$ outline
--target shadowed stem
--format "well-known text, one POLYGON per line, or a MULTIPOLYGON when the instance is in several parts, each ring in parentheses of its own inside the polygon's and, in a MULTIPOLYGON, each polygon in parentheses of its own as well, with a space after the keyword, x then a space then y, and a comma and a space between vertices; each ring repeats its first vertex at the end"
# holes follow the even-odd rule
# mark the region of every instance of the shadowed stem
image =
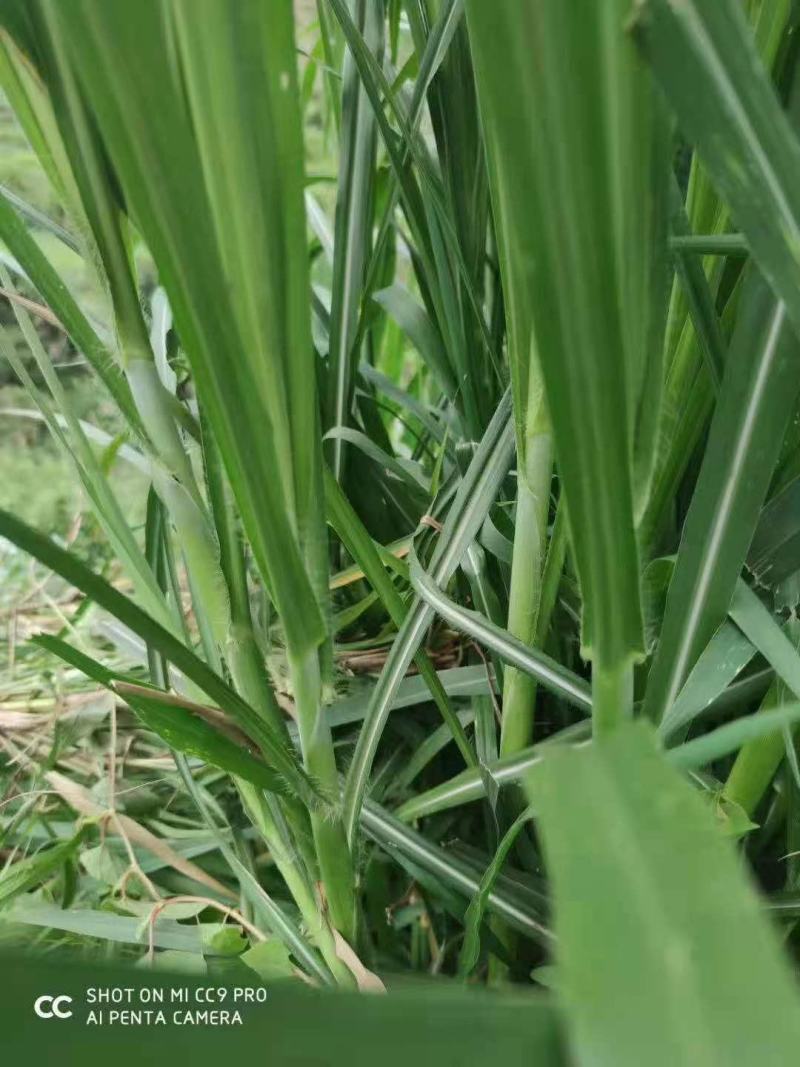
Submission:
MULTIPOLYGON (((536 646, 541 595, 550 483, 552 472, 552 439, 549 433, 541 433, 526 442, 524 471, 518 471, 517 503, 508 618, 508 631, 530 646, 536 646)), ((503 694, 503 713, 500 746, 500 755, 510 755, 530 743, 534 720, 536 681, 528 675, 510 666, 505 671, 503 694)))

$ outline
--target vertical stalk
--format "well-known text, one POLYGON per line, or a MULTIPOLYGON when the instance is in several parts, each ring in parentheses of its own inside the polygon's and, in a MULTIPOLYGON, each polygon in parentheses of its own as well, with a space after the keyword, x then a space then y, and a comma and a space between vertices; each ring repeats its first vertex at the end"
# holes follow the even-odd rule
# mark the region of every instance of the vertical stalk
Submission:
POLYGON ((592 677, 593 729, 595 737, 607 736, 621 723, 632 716, 633 702, 633 667, 631 662, 615 663, 606 663, 598 654, 593 663, 592 677))
MULTIPOLYGON (((523 433, 517 430, 517 496, 508 619, 508 630, 529 645, 537 645, 539 615, 542 598, 542 583, 553 456, 552 439, 543 403, 537 361, 529 348, 527 400, 523 433)), ((508 664, 504 670, 500 756, 510 755, 530 743, 535 715, 536 681, 508 664)), ((490 925, 495 935, 513 957, 517 935, 501 920, 494 918, 490 925)), ((493 955, 489 957, 489 984, 496 987, 509 980, 508 966, 493 955)), ((517 795, 516 805, 522 803, 517 795)))
POLYGON ((204 467, 207 491, 220 553, 220 565, 226 582, 229 599, 230 620, 224 643, 226 661, 237 688, 253 707, 260 712, 268 723, 288 740, 285 721, 277 704, 254 633, 247 580, 246 563, 235 511, 228 494, 222 463, 214 436, 206 422, 204 409, 201 404, 200 412, 204 467))
MULTIPOLYGON (((235 512, 226 492, 226 484, 221 461, 213 435, 208 429, 201 406, 201 419, 206 485, 220 550, 220 564, 226 581, 230 606, 230 619, 224 645, 226 661, 236 689, 289 744, 289 737, 284 718, 278 706, 254 632, 247 581, 246 564, 235 512)), ((317 879, 317 863, 311 839, 311 829, 307 811, 299 804, 285 803, 285 815, 294 836, 295 843, 311 878, 317 879)), ((267 798, 264 802, 280 808, 280 802, 275 798, 267 798)))
POLYGON ((135 322, 126 323, 118 322, 120 341, 125 359, 125 372, 137 410, 150 441, 154 455, 152 477, 155 490, 165 506, 177 534, 191 580, 192 597, 198 619, 207 622, 209 634, 221 650, 224 646, 231 620, 228 592, 220 564, 220 549, 210 516, 197 484, 189 455, 184 445, 172 406, 174 399, 160 379, 140 314, 135 322))
MULTIPOLYGON (((523 466, 518 471, 517 504, 513 552, 508 620, 509 631, 527 644, 535 646, 537 637, 550 484, 552 472, 552 440, 549 433, 540 433, 526 440, 523 466)), ((514 753, 529 744, 533 728, 536 681, 513 667, 506 667, 504 675, 503 708, 500 749, 501 756, 514 753)))
POLYGON ((174 477, 197 497, 197 489, 193 471, 173 415, 170 395, 161 380, 142 324, 138 341, 120 335, 123 356, 125 360, 125 374, 132 392, 135 404, 151 443, 161 461, 174 477))
POLYGON ((353 976, 337 953, 334 936, 317 902, 313 889, 280 831, 270 800, 255 786, 242 780, 237 780, 237 787, 252 821, 262 835, 270 850, 270 854, 286 884, 301 914, 308 931, 338 983, 347 988, 355 987, 353 976))
POLYGON ((288 657, 297 715, 297 719, 305 767, 329 798, 336 803, 336 811, 312 812, 311 818, 314 841, 328 907, 334 925, 349 943, 354 944, 356 932, 356 913, 354 875, 351 856, 338 807, 339 782, 330 728, 323 711, 319 655, 313 648, 299 657, 289 650, 288 657))

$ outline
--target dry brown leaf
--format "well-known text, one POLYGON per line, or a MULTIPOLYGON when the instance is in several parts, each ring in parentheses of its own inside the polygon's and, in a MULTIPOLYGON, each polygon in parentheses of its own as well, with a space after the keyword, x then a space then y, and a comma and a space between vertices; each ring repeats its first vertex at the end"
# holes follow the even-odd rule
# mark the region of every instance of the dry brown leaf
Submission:
POLYGON ((344 963, 354 976, 359 990, 363 992, 378 993, 385 993, 386 989, 381 979, 374 973, 367 969, 349 944, 336 929, 332 928, 334 939, 336 955, 344 963))
MULTIPOLYGON (((192 862, 180 856, 163 840, 128 816, 119 813, 116 817, 125 833, 131 841, 150 851, 167 865, 229 899, 237 899, 236 894, 192 862)), ((49 771, 46 775, 47 780, 66 802, 79 814, 89 817, 101 817, 107 813, 107 809, 95 800, 86 789, 56 771, 49 771)), ((109 832, 115 831, 113 818, 108 825, 109 832)))
POLYGON ((16 303, 39 317, 61 331, 66 332, 63 325, 50 309, 43 305, 35 302, 21 295, 1 287, 0 288, 0 294, 13 303, 16 303))

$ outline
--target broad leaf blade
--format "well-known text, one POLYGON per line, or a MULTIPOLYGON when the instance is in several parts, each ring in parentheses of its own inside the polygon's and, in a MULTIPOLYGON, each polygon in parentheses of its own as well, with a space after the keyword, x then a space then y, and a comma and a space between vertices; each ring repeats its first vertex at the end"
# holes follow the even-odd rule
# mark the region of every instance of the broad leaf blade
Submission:
MULTIPOLYGON (((280 16, 267 34, 254 4, 205 5, 204 18, 191 22, 199 39, 180 40, 194 61, 188 99, 173 29, 160 4, 110 5, 89 0, 68 0, 68 4, 47 8, 60 27, 128 203, 154 257, 222 455, 256 559, 281 612, 289 641, 298 651, 317 646, 324 637, 324 624, 304 560, 305 546, 313 560, 320 554, 322 532, 312 521, 304 525, 305 545, 298 543, 298 522, 312 514, 318 487, 314 483, 314 456, 319 447, 314 422, 307 269, 297 128, 293 128, 294 89, 291 14, 288 3, 275 6, 280 16), (236 39, 252 43, 246 27, 276 54, 268 76, 268 90, 252 95, 266 108, 277 101, 266 135, 284 139, 285 152, 272 156, 259 144, 260 177, 271 180, 269 243, 258 245, 251 239, 238 249, 233 243, 241 229, 216 227, 225 191, 217 162, 208 157, 222 132, 214 124, 220 113, 202 113, 203 122, 195 128, 192 115, 211 79, 216 78, 236 39), (279 351, 270 348, 258 371, 251 345, 254 316, 265 311, 248 270, 269 269, 271 303, 264 343, 279 338, 279 351), (220 18, 207 25, 206 16, 226 14, 214 64, 202 69, 203 47, 220 18), (234 316, 219 315, 221 285, 240 283, 244 297, 234 316), (266 403, 273 370, 284 388, 266 403), (291 56, 286 90, 281 88, 281 62, 291 56)), ((239 80, 214 99, 224 119, 243 119, 236 109, 239 80)), ((234 141, 236 171, 252 179, 252 149, 234 141)), ((262 85, 263 57, 238 73, 262 85)))
POLYGON ((800 1038, 800 1009, 790 973, 729 842, 722 837, 699 796, 665 764, 643 726, 630 726, 583 752, 556 752, 546 760, 532 788, 555 894, 556 931, 559 938, 559 988, 566 998, 579 1062, 640 1067, 643 1055, 652 1067, 686 1064, 784 1064, 793 1060, 800 1038))

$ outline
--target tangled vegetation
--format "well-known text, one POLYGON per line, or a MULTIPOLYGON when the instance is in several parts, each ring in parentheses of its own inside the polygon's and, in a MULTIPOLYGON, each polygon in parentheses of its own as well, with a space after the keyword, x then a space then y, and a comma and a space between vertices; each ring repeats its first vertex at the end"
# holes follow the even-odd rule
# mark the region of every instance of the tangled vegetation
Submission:
POLYGON ((83 516, 64 537, 0 509, 12 663, 1 693, 0 940, 40 952, 121 958, 150 966, 368 991, 425 980, 429 998, 458 981, 515 999, 514 1025, 546 1063, 673 1064, 791 1063, 800 1035, 793 975, 800 901, 800 770, 793 731, 800 717, 800 173, 798 45, 792 0, 320 0, 312 14, 283 0, 1 0, 0 83, 59 206, 57 218, 12 189, 0 188, 0 290, 17 323, 0 328, 0 352, 29 397, 21 416, 44 424, 81 482, 83 516), (106 415, 76 408, 53 349, 61 343, 83 364, 106 415))

